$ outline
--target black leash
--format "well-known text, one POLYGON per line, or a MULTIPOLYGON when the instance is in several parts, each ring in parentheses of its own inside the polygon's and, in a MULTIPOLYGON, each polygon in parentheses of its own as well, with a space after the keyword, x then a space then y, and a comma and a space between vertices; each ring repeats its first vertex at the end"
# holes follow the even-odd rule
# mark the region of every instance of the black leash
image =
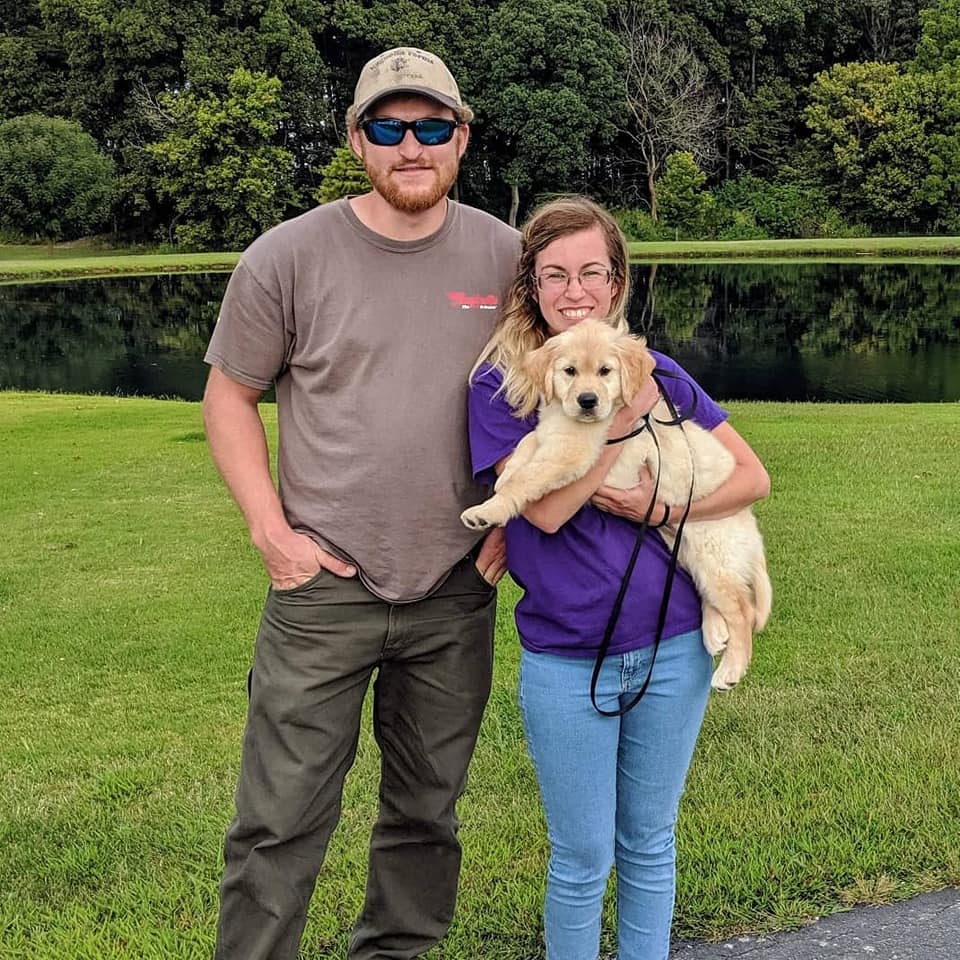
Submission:
POLYGON ((650 415, 648 414, 643 417, 643 423, 628 434, 615 438, 608 438, 605 445, 612 445, 620 443, 637 436, 645 430, 649 429, 650 419, 650 415))
MULTIPOLYGON (((596 711, 604 716, 622 716, 634 708, 645 694, 651 680, 654 665, 665 625, 683 531, 693 498, 693 460, 691 451, 691 482, 685 507, 677 527, 676 536, 667 567, 667 574, 660 606, 651 659, 647 675, 640 689, 629 703, 614 710, 606 710, 597 705, 596 688, 603 662, 609 648, 622 606, 647 530, 651 528, 650 521, 657 498, 660 478, 661 452, 656 432, 651 428, 651 421, 666 426, 678 426, 683 433, 683 421, 691 417, 696 407, 696 392, 692 390, 693 400, 689 411, 681 416, 661 383, 660 376, 684 379, 678 375, 661 371, 652 375, 673 419, 666 421, 657 420, 649 414, 644 416, 642 425, 622 437, 607 440, 608 444, 623 442, 649 429, 657 452, 657 474, 654 480, 654 487, 646 513, 639 527, 637 537, 595 660, 590 689, 591 701, 596 711)), ((669 506, 663 520, 652 529, 665 525, 669 519, 669 506)))

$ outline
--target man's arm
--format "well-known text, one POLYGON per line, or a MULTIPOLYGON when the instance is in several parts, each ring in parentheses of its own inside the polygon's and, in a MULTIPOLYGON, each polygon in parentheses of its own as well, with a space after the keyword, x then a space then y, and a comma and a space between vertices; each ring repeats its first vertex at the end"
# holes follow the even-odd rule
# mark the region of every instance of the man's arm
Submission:
POLYGON ((323 567, 338 576, 355 576, 356 569, 322 550, 310 537, 296 532, 288 524, 269 469, 269 453, 258 405, 261 391, 235 381, 217 368, 211 368, 203 400, 204 425, 213 461, 242 512, 248 527, 253 544, 259 552, 274 588, 291 589, 309 580, 323 567))

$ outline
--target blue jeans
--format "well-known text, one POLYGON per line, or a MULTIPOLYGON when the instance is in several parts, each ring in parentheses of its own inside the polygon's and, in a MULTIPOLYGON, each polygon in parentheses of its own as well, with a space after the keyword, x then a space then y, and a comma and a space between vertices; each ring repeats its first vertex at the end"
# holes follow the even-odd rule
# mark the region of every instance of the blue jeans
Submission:
MULTIPOLYGON (((709 694, 712 660, 704 649, 699 630, 661 642, 649 687, 640 702, 623 717, 604 717, 595 710, 590 701, 590 682, 594 660, 524 652, 521 660, 520 701, 529 748, 541 790, 551 846, 545 902, 546 960, 597 960, 603 898, 611 866, 617 867, 619 960, 667 960, 675 889, 675 826, 679 802, 709 694)), ((608 711, 629 700, 646 678, 653 648, 606 657, 597 686, 597 703, 608 711)))

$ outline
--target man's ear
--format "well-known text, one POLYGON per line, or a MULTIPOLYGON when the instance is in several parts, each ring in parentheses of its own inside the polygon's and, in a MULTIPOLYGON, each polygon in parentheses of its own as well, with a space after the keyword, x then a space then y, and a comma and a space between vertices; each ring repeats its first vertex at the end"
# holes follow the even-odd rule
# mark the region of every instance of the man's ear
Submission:
POLYGON ((363 163, 362 139, 363 135, 359 127, 348 131, 348 143, 355 156, 363 163))
POLYGON ((620 363, 621 393, 624 404, 628 406, 645 381, 652 373, 655 368, 655 361, 646 347, 645 338, 621 337, 615 344, 620 363))
POLYGON ((457 134, 459 138, 458 149, 458 159, 462 159, 466 151, 470 136, 470 129, 469 124, 464 124, 457 128, 457 134))

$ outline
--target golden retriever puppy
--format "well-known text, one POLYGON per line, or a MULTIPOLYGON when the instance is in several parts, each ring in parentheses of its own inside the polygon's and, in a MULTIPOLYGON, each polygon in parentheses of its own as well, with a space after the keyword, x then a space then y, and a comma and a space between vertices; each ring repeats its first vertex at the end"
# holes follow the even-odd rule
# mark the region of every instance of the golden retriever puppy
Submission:
MULTIPOLYGON (((526 395, 520 413, 532 412, 539 399, 539 426, 521 440, 498 478, 492 498, 463 512, 461 521, 476 530, 504 524, 541 497, 582 477, 597 460, 605 444, 610 421, 620 407, 629 403, 656 365, 642 339, 620 334, 603 321, 587 320, 554 337, 523 359, 522 374, 526 395)), ((752 656, 752 634, 765 626, 771 610, 772 596, 762 538, 750 507, 725 519, 685 523, 677 559, 693 578, 703 603, 703 642, 710 655, 723 654, 712 680, 713 687, 726 691, 744 676, 752 656)), ((726 447, 708 431, 689 420, 678 426, 656 422, 674 420, 662 396, 651 413, 648 429, 622 443, 620 453, 604 482, 625 489, 636 485, 643 465, 659 478, 659 499, 669 504, 685 504, 690 494, 695 502, 713 492, 731 475, 736 461, 726 447), (655 431, 659 452, 650 431, 655 431)), ((676 526, 665 526, 659 531, 670 548, 675 542, 676 526)))

